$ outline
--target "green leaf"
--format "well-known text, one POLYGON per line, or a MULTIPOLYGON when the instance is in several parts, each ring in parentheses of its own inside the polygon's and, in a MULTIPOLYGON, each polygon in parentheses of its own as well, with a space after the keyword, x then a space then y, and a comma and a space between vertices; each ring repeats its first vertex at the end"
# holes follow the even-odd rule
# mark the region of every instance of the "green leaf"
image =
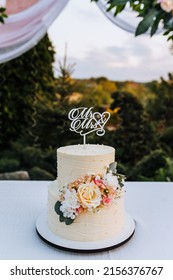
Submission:
POLYGON ((122 1, 118 0, 112 0, 108 1, 109 8, 108 6, 107 11, 108 12, 114 8, 116 8, 116 10, 114 14, 114 16, 115 16, 122 11, 125 7, 128 1, 129 2, 131 1, 127 0, 120 0, 122 1))
POLYGON ((0 23, 4 23, 4 21, 3 17, 0 16, 0 23))
POLYGON ((59 218, 60 222, 65 222, 65 217, 62 215, 60 215, 59 218))
POLYGON ((65 217, 62 215, 61 214, 59 218, 60 222, 65 222, 66 225, 69 225, 73 223, 74 219, 69 218, 65 217))
POLYGON ((149 28, 150 27, 153 25, 154 18, 158 12, 157 10, 153 9, 152 9, 143 19, 138 25, 136 30, 135 35, 136 36, 140 35, 146 32, 147 32, 147 31, 149 28))
POLYGON ((62 205, 60 201, 57 201, 54 208, 56 213, 60 216, 59 217, 60 222, 65 222, 66 225, 71 225, 69 224, 73 223, 74 219, 68 218, 63 216, 63 212, 60 210, 60 206, 62 205))
POLYGON ((169 19, 165 25, 167 27, 171 29, 172 31, 173 29, 173 18, 170 19, 170 21, 169 19))
POLYGON ((74 219, 69 218, 65 218, 65 220, 64 220, 66 225, 69 225, 73 223, 74 219))
POLYGON ((159 13, 156 17, 154 21, 151 29, 151 33, 150 33, 152 37, 154 34, 155 34, 158 28, 158 26, 160 22, 160 21, 162 18, 162 13, 159 13))
POLYGON ((117 172, 117 162, 112 162, 109 166, 107 172, 113 171, 111 172, 114 174, 118 173, 117 172))
POLYGON ((125 7, 125 5, 119 5, 119 7, 118 5, 114 14, 114 16, 115 16, 120 13, 122 12, 125 7))
POLYGON ((164 35, 168 35, 171 31, 172 30, 167 30, 162 34, 164 35))
POLYGON ((108 1, 109 4, 113 4, 114 6, 117 5, 126 5, 128 2, 132 2, 132 0, 112 0, 108 1))
POLYGON ((124 186, 124 183, 123 183, 125 179, 125 176, 121 174, 117 174, 118 178, 118 181, 121 188, 124 186))
POLYGON ((173 36, 169 36, 167 40, 168 41, 173 40, 173 36))
POLYGON ((0 7, 0 13, 4 13, 6 10, 6 8, 2 7, 0 7))
POLYGON ((60 211, 61 202, 59 201, 57 201, 54 207, 55 212, 59 215, 62 215, 63 214, 61 210, 60 211))

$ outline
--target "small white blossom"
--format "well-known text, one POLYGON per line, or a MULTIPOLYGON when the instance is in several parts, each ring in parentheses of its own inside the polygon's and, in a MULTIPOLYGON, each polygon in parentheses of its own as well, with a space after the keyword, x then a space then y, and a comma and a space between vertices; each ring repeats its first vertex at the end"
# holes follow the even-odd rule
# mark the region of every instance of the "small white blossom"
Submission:
POLYGON ((68 207, 77 208, 80 206, 78 201, 77 198, 77 194, 75 190, 76 189, 69 190, 68 188, 65 193, 64 198, 66 202, 68 205, 68 207))
POLYGON ((75 218, 76 214, 76 209, 80 207, 80 205, 77 199, 76 191, 73 188, 72 190, 66 189, 66 191, 64 195, 64 199, 61 204, 60 209, 63 213, 63 216, 66 217, 73 219, 75 218))
POLYGON ((117 176, 113 175, 111 170, 110 172, 105 175, 104 180, 106 184, 114 188, 115 190, 119 185, 119 184, 117 176))

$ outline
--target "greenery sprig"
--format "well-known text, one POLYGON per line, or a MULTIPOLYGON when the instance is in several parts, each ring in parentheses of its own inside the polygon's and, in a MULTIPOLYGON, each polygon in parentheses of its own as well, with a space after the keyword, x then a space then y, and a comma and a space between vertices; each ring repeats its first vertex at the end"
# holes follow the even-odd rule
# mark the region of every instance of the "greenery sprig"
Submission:
MULTIPOLYGON (((153 36, 157 31, 159 26, 161 25, 163 29, 163 35, 166 35, 168 38, 168 40, 173 40, 173 1, 171 0, 153 0, 155 1, 149 0, 105 0, 107 5, 107 11, 108 13, 111 9, 114 13, 114 17, 115 16, 121 13, 127 6, 131 8, 133 12, 137 12, 138 17, 141 17, 142 19, 139 23, 136 28, 135 36, 136 36, 140 35, 149 31, 151 36, 153 36)), ((99 0, 90 0, 96 2, 99 0)))
POLYGON ((7 18, 6 9, 7 8, 1 7, 0 8, 0 23, 4 23, 5 22, 5 18, 7 18))
POLYGON ((73 223, 74 219, 66 217, 64 217, 63 213, 60 209, 60 208, 62 205, 63 204, 59 201, 57 201, 54 208, 56 213, 60 216, 59 217, 60 222, 65 222, 66 225, 71 225, 69 224, 73 223))

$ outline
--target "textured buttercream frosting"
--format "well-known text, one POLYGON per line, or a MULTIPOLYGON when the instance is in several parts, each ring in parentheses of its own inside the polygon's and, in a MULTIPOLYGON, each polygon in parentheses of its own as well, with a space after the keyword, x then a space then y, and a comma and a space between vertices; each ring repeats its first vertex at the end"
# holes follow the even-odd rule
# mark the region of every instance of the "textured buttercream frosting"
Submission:
POLYGON ((115 200, 110 206, 106 205, 94 213, 89 211, 79 214, 75 219, 72 224, 68 225, 59 221, 59 215, 55 212, 54 208, 58 195, 58 189, 86 175, 95 175, 99 174, 105 176, 109 164, 115 161, 115 148, 103 145, 92 145, 88 144, 86 145, 74 145, 58 148, 57 153, 58 178, 49 186, 48 195, 48 226, 53 233, 64 238, 65 239, 81 241, 94 241, 108 239, 118 234, 123 227, 124 221, 124 200, 123 195, 115 200))
POLYGON ((114 161, 115 157, 115 150, 113 147, 102 145, 96 145, 88 144, 86 145, 73 145, 59 148, 57 151, 58 183, 60 187, 76 180, 82 176, 93 174, 105 174, 109 164, 114 161))
POLYGON ((55 234, 65 239, 80 241, 85 241, 83 242, 92 241, 103 240, 108 239, 118 234, 123 227, 124 219, 124 200, 123 195, 119 198, 116 199, 114 203, 109 206, 106 206, 102 208, 97 212, 94 213, 92 212, 81 213, 74 221, 71 225, 67 225, 59 221, 59 217, 54 210, 54 206, 56 202, 57 198, 58 188, 58 183, 56 179, 49 187, 48 210, 48 225, 51 231, 55 234))

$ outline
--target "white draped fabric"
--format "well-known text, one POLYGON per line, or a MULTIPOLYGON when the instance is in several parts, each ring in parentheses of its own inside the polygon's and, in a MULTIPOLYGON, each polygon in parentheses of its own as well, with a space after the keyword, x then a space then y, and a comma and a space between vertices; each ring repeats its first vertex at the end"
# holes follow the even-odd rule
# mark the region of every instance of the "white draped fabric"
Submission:
MULTIPOLYGON (((68 2, 70 0, 30 0, 26 1, 18 0, 0 0, 0 6, 6 5, 7 9, 8 17, 5 21, 5 24, 0 24, 0 63, 6 62, 19 56, 34 46, 40 41, 47 31, 47 30, 52 23, 60 13, 68 2), (11 5, 10 7, 9 2, 11 5)), ((108 19, 113 23, 119 27, 129 32, 134 33, 139 22, 142 19, 138 17, 136 13, 132 12, 130 8, 127 8, 122 12, 115 17, 113 10, 107 12, 108 5, 107 4, 108 0, 98 0, 97 5, 108 19)), ((160 28, 157 33, 159 33, 163 30, 160 28)))
POLYGON ((65 6, 69 0, 38 0, 35 4, 17 13, 10 14, 4 24, 0 24, 0 63, 6 62, 19 56, 37 44, 42 37, 46 34, 48 28, 60 13, 65 6))

